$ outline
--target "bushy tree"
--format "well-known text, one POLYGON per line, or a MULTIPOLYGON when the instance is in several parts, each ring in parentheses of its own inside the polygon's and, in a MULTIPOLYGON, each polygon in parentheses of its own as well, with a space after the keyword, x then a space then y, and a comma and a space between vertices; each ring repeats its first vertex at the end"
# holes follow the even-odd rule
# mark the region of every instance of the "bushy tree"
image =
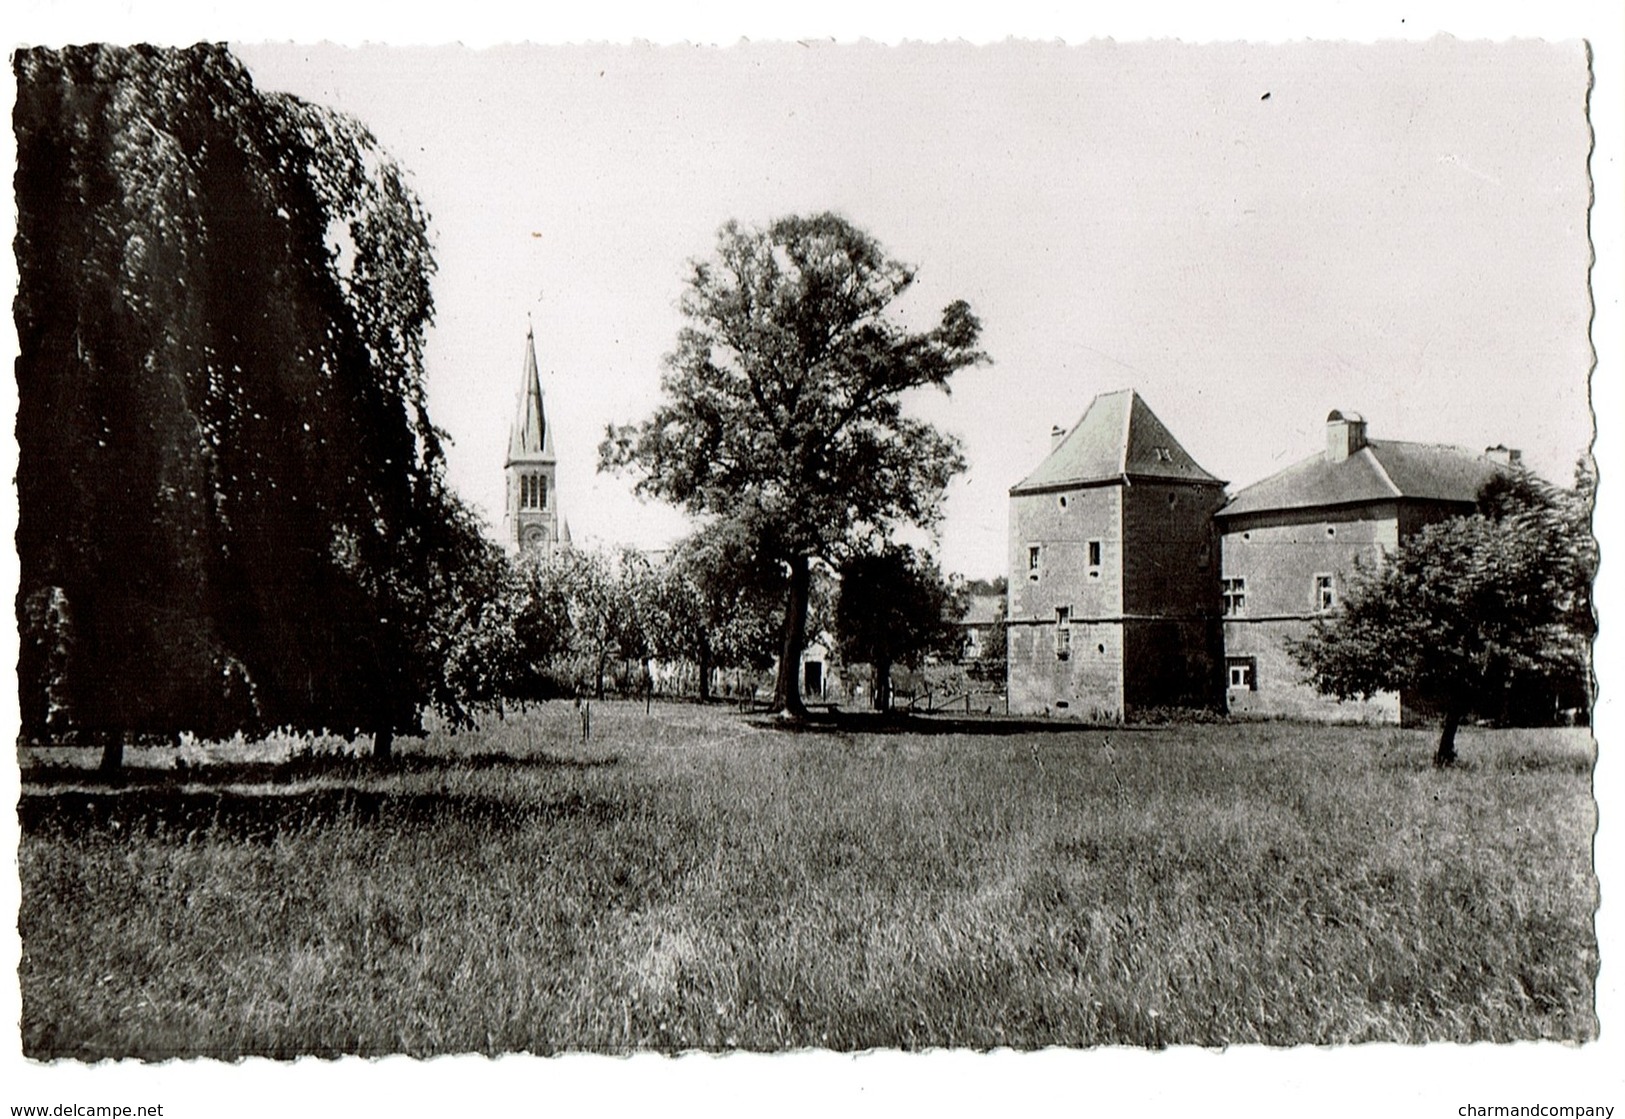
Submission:
POLYGON ((601 699, 605 691, 605 678, 612 660, 645 658, 648 649, 639 600, 650 569, 647 560, 630 548, 611 554, 596 549, 572 548, 548 554, 526 553, 518 559, 524 585, 523 628, 545 691, 562 683, 578 692, 585 690, 601 699))
POLYGON ((955 440, 903 414, 900 395, 924 385, 945 388, 954 371, 986 359, 976 346, 981 326, 964 301, 951 303, 931 331, 910 332, 889 319, 888 308, 914 281, 914 270, 887 256, 879 243, 837 214, 785 217, 759 229, 728 222, 719 233, 714 259, 693 263, 680 306, 686 320, 662 382, 666 401, 641 425, 610 428, 600 450, 601 467, 637 469, 640 491, 735 524, 787 572, 774 706, 793 715, 804 714, 797 680, 805 639, 811 568, 816 557, 836 561, 851 544, 887 536, 899 522, 930 523, 947 482, 965 464, 955 440))
POLYGON ((1574 696, 1588 704, 1591 643, 1595 629, 1590 593, 1598 556, 1590 525, 1595 477, 1583 464, 1572 489, 1562 490, 1523 470, 1492 482, 1482 494, 1479 512, 1428 526, 1378 563, 1357 565, 1335 616, 1316 622, 1308 637, 1292 649, 1311 682, 1323 693, 1347 699, 1389 691, 1406 692, 1437 708, 1443 721, 1434 764, 1445 767, 1456 762, 1455 735, 1462 719, 1474 711, 1501 711, 1521 692, 1574 696))
POLYGON ((485 562, 477 528, 445 487, 440 437, 425 412, 421 341, 432 314, 427 220, 403 173, 358 122, 288 96, 262 94, 223 46, 177 49, 92 47, 17 52, 17 320, 20 686, 25 737, 103 743, 105 763, 116 766, 125 738, 288 730, 373 733, 380 753, 444 691, 441 602, 475 594, 485 562))
POLYGON ((958 624, 966 609, 965 598, 959 589, 945 579, 932 557, 905 545, 851 555, 840 568, 834 623, 840 656, 849 663, 868 663, 874 671, 873 705, 877 711, 891 709, 891 671, 894 664, 917 669, 927 655, 957 656, 964 636, 958 624))
POLYGON ((774 606, 782 601, 785 579, 780 566, 764 559, 752 539, 736 525, 726 521, 709 524, 678 543, 653 573, 645 622, 656 655, 664 659, 687 661, 697 668, 700 700, 710 699, 710 678, 713 668, 764 668, 771 663, 777 629, 774 606))

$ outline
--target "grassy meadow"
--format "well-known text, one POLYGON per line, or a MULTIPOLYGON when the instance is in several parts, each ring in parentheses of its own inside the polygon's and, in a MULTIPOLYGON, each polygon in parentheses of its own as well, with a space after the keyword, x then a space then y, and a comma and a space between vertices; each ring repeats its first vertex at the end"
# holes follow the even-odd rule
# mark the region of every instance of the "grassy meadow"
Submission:
POLYGON ((1593 742, 1585 730, 1462 731, 1458 770, 1433 771, 1429 732, 1266 723, 1136 728, 973 722, 784 730, 721 708, 597 703, 587 744, 572 706, 559 703, 464 734, 398 742, 394 763, 224 748, 144 756, 116 787, 83 772, 26 764, 20 815, 22 1047, 33 1058, 735 1049, 1224 1045, 1594 1038, 1593 742))

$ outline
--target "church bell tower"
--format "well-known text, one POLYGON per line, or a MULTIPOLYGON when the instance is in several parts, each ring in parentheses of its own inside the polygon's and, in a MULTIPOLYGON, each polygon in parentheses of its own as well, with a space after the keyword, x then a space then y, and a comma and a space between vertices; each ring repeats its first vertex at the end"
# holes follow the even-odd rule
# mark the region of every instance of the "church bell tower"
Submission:
POLYGON ((510 550, 549 553, 569 541, 561 538, 556 487, 556 460, 551 429, 547 422, 532 329, 528 329, 517 413, 513 422, 505 465, 506 493, 505 540, 510 550))

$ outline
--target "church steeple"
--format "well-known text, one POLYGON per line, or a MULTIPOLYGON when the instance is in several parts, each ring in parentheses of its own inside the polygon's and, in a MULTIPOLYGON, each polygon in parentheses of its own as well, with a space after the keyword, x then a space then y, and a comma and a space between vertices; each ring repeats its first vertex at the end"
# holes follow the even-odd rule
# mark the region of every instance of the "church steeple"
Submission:
POLYGON ((551 431, 546 421, 544 401, 535 350, 533 328, 528 328, 519 402, 519 410, 511 429, 507 465, 522 461, 555 461, 551 431))
POLYGON ((546 417, 532 327, 527 332, 517 411, 511 429, 505 468, 507 487, 505 534, 508 545, 517 550, 551 551, 560 544, 556 486, 556 462, 552 432, 546 417))

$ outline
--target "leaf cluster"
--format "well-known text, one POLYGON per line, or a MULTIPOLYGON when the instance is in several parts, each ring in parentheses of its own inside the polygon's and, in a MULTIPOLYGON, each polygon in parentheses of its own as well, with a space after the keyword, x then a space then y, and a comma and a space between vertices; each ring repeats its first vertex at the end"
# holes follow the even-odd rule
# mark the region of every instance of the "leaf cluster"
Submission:
POLYGON ((451 702, 441 668, 450 631, 465 627, 493 563, 474 521, 445 486, 441 440, 424 407, 423 334, 433 315, 428 220, 403 173, 359 122, 288 96, 262 94, 224 46, 177 49, 98 46, 18 51, 13 60, 17 79, 18 441, 20 679, 26 736, 263 732, 275 728, 340 731, 412 728, 424 703, 451 702))
POLYGON ((728 222, 719 233, 714 259, 693 263, 680 306, 686 320, 674 351, 667 356, 663 403, 640 425, 610 428, 599 452, 602 468, 637 468, 639 491, 705 514, 722 515, 745 527, 770 556, 821 555, 871 534, 884 535, 895 522, 930 523, 947 480, 965 465, 957 441, 904 414, 901 395, 922 386, 945 389, 954 371, 987 359, 975 346, 981 327, 965 302, 951 303, 931 330, 912 333, 887 317, 888 307, 914 284, 914 271, 887 256, 875 240, 836 214, 785 217, 759 229, 728 222))
POLYGON ((851 556, 841 567, 835 614, 835 628, 840 654, 845 661, 887 667, 896 664, 917 668, 928 655, 958 656, 964 638, 959 623, 967 607, 963 589, 945 578, 931 556, 904 544, 851 556))
POLYGON ((1448 711, 1497 710, 1517 689, 1531 684, 1585 694, 1595 625, 1590 593, 1598 556, 1590 525, 1594 478, 1583 465, 1571 490, 1557 488, 1526 471, 1514 471, 1485 487, 1478 512, 1427 526, 1377 563, 1358 562, 1348 579, 1338 614, 1315 624, 1308 637, 1291 650, 1311 682, 1323 693, 1346 699, 1409 689, 1448 711))

